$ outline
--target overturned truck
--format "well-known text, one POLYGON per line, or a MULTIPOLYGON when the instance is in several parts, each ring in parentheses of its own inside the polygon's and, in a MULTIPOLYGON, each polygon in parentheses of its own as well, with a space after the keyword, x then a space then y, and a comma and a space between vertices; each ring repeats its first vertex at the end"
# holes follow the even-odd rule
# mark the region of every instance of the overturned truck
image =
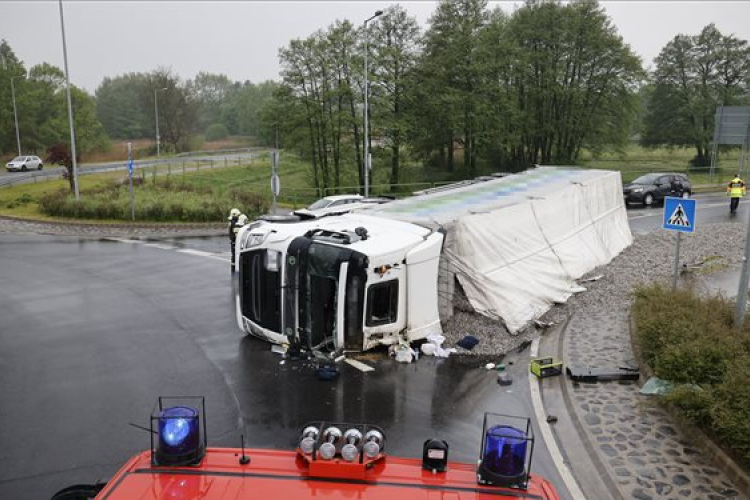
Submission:
POLYGON ((239 329, 275 343, 286 343, 309 350, 359 351, 404 340, 411 342, 441 331, 441 321, 452 315, 452 296, 455 280, 459 282, 476 312, 502 321, 512 333, 546 312, 553 304, 563 302, 576 290, 575 280, 587 272, 610 261, 632 242, 623 200, 619 172, 558 167, 538 167, 522 173, 500 177, 489 177, 433 190, 401 200, 352 213, 302 221, 294 219, 258 220, 238 232, 236 263, 239 273, 236 302, 239 329))

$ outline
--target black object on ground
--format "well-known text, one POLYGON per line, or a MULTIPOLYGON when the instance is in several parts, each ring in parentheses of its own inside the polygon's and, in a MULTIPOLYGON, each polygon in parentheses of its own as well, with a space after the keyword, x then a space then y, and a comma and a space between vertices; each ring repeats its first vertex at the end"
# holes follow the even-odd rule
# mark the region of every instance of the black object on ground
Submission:
POLYGON ((546 419, 547 423, 555 423, 558 421, 558 417, 553 415, 548 415, 546 419))
POLYGON ((334 380, 338 377, 340 373, 338 369, 334 366, 330 365, 324 365, 317 368, 316 373, 318 379, 325 381, 329 381, 334 380))
POLYGON ((502 373, 498 373, 497 379, 497 383, 502 386, 507 386, 512 384, 512 379, 507 372, 502 372, 502 373))
POLYGON ((639 373, 630 369, 614 368, 585 368, 567 366, 566 371, 571 380, 581 382, 592 382, 605 381, 624 380, 635 381, 639 379, 639 373))
POLYGON ((479 342, 479 339, 471 335, 467 335, 456 343, 458 346, 468 350, 472 350, 479 342))

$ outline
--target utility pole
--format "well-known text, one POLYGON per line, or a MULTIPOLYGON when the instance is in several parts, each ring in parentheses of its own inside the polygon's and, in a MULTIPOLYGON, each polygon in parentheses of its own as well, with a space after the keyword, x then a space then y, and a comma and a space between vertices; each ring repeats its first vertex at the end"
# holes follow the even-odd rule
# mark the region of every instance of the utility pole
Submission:
POLYGON ((365 44, 364 67, 364 160, 364 193, 365 197, 369 197, 369 178, 371 166, 371 158, 369 150, 369 111, 368 96, 369 92, 368 85, 369 74, 368 61, 368 52, 369 54, 368 43, 369 34, 368 27, 368 22, 383 14, 383 10, 378 10, 369 18, 364 21, 365 44))
POLYGON ((15 95, 14 79, 22 77, 26 75, 22 75, 20 76, 14 76, 10 78, 11 85, 14 116, 16 132, 17 144, 18 152, 18 156, 22 156, 22 151, 20 139, 20 133, 18 121, 17 107, 15 95))
POLYGON ((157 157, 161 156, 160 155, 160 142, 159 123, 158 100, 158 92, 161 91, 167 90, 167 88, 154 89, 155 116, 155 127, 156 135, 157 157))
POLYGON ((62 0, 59 0, 59 7, 61 27, 64 61, 64 65, 66 82, 67 100, 69 124, 70 131, 71 147, 73 174, 73 182, 76 201, 80 200, 78 181, 77 156, 76 151, 75 134, 70 86, 68 62, 67 55, 65 31, 64 25, 63 6, 62 0))

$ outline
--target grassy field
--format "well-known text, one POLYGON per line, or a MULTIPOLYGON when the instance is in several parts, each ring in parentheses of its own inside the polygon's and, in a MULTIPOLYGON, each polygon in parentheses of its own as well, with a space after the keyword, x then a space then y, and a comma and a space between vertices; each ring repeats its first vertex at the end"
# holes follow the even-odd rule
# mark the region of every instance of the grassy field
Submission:
MULTIPOLYGON (((127 158, 127 142, 131 142, 134 158, 140 160, 155 157, 155 141, 152 139, 136 139, 131 141, 123 140, 112 140, 108 151, 95 151, 81 155, 81 163, 102 163, 120 161, 125 161, 127 158)), ((246 148, 256 146, 254 138, 247 136, 232 136, 225 139, 205 142, 198 137, 201 151, 211 151, 246 148)), ((0 156, 0 163, 3 164, 17 155, 9 153, 4 155, 0 156)), ((27 152, 27 154, 37 154, 44 160, 44 152, 27 152)))
MULTIPOLYGON (((141 220, 218 220, 230 204, 247 204, 238 208, 251 212, 271 203, 270 182, 271 168, 269 155, 259 155, 249 164, 234 166, 199 164, 186 159, 170 166, 148 167, 138 172, 145 178, 143 184, 136 187, 136 211, 141 220)), ((0 189, 0 214, 21 217, 52 219, 54 215, 83 217, 102 221, 130 219, 128 187, 117 185, 127 180, 123 171, 80 176, 80 187, 83 202, 77 207, 67 192, 67 183, 61 180, 24 184, 0 189), (45 199, 43 210, 38 203, 45 199)), ((579 163, 584 167, 617 170, 622 172, 624 183, 644 173, 656 171, 670 171, 687 172, 695 185, 726 183, 737 170, 738 150, 720 155, 718 175, 712 181, 706 172, 688 171, 688 162, 694 154, 691 149, 671 150, 661 149, 649 150, 633 145, 623 153, 608 153, 595 158, 587 152, 579 163)), ((311 164, 284 150, 280 162, 281 194, 278 201, 282 206, 297 208, 325 195, 357 192, 357 177, 348 169, 342 180, 342 187, 321 192, 313 188, 311 164)), ((396 194, 405 194, 444 183, 451 177, 444 171, 425 168, 415 162, 405 162, 402 168, 402 185, 396 194)), ((389 194, 387 158, 377 158, 371 182, 371 195, 389 194)), ((222 147, 231 144, 223 141, 222 147)))
POLYGON ((637 177, 646 173, 660 171, 683 172, 688 174, 694 185, 726 183, 737 173, 740 150, 736 149, 719 153, 717 160, 717 174, 712 180, 709 176, 709 167, 689 169, 689 162, 695 154, 695 149, 674 149, 670 150, 665 148, 647 149, 637 145, 631 145, 622 153, 607 153, 595 158, 588 152, 584 152, 580 161, 583 166, 601 169, 616 170, 621 172, 624 183, 630 182, 637 177))

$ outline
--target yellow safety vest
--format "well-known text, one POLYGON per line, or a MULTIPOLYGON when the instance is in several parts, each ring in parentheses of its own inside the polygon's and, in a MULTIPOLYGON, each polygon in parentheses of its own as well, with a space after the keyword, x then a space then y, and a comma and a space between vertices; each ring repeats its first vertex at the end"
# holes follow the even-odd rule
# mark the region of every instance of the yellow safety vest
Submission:
POLYGON ((738 177, 736 177, 727 185, 727 191, 730 197, 743 197, 746 193, 746 189, 744 181, 738 177))

